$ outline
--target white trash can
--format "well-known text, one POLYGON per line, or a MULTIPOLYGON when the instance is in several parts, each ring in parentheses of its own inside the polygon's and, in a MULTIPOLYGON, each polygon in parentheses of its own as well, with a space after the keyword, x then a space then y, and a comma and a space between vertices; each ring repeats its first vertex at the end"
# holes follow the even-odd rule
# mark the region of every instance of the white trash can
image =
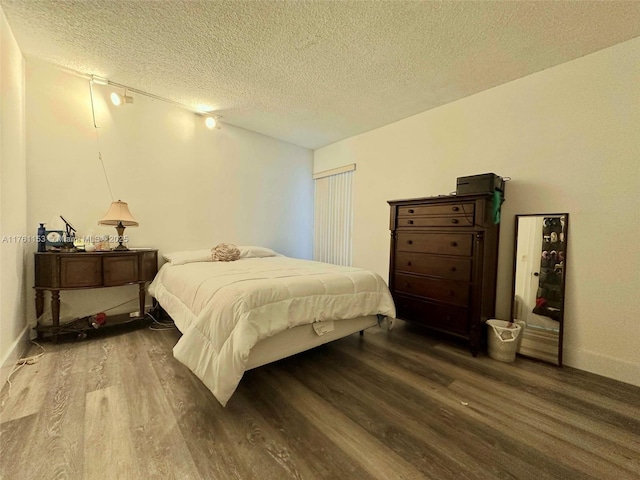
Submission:
POLYGON ((495 319, 487 320, 488 336, 488 353, 490 357, 496 360, 509 363, 514 362, 518 345, 518 338, 522 330, 521 326, 515 323, 495 319))

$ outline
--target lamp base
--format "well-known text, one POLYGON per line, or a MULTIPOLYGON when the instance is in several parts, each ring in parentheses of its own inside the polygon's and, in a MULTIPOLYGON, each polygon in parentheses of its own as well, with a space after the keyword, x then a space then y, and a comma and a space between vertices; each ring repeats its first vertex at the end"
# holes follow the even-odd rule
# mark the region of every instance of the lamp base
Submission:
POLYGON ((129 250, 123 243, 125 226, 120 222, 115 228, 116 228, 118 235, 118 237, 119 245, 112 250, 114 251, 127 251, 129 250))

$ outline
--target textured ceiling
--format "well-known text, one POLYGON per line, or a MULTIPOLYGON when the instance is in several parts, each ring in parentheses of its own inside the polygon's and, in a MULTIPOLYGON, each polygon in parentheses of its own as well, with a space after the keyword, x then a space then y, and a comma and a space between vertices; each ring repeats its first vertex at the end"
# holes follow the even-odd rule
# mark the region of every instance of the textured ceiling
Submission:
POLYGON ((182 1, 0 0, 2 7, 23 54, 88 74, 97 74, 113 81, 187 105, 210 105, 228 123, 312 149, 344 139, 630 39, 640 35, 640 2, 536 1, 461 2, 437 1, 182 1))

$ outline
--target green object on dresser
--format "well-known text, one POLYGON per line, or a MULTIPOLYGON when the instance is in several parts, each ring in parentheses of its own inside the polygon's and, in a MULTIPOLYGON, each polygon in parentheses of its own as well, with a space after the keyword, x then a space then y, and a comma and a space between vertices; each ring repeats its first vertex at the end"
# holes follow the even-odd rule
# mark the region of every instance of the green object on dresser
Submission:
POLYGON ((493 195, 493 218, 494 224, 499 224, 500 220, 501 206, 504 201, 504 193, 496 188, 493 195))

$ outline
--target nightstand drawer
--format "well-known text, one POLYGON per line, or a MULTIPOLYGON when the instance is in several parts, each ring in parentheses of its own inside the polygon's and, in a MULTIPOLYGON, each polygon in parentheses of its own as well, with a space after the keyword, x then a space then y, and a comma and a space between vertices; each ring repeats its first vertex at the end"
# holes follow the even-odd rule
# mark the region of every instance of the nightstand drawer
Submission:
POLYGON ((138 255, 126 255, 116 256, 112 255, 103 258, 103 286, 109 286, 122 285, 124 284, 137 282, 139 280, 138 271, 138 255))
POLYGON ((74 257, 60 258, 60 288, 77 288, 98 286, 102 285, 102 259, 97 257, 86 257, 78 256, 74 257))
POLYGON ((468 306, 469 298, 469 284, 465 282, 461 282, 402 274, 395 274, 394 290, 398 292, 414 295, 437 301, 439 301, 461 306, 468 306))
POLYGON ((405 272, 421 274, 454 280, 467 281, 471 280, 471 258, 449 257, 445 257, 420 253, 398 252, 396 256, 395 270, 401 272, 405 272))
POLYGON ((473 238, 473 234, 455 233, 444 233, 440 234, 436 233, 410 233, 398 232, 396 246, 397 251, 429 253, 436 254, 442 254, 464 256, 470 256, 472 252, 473 238))

